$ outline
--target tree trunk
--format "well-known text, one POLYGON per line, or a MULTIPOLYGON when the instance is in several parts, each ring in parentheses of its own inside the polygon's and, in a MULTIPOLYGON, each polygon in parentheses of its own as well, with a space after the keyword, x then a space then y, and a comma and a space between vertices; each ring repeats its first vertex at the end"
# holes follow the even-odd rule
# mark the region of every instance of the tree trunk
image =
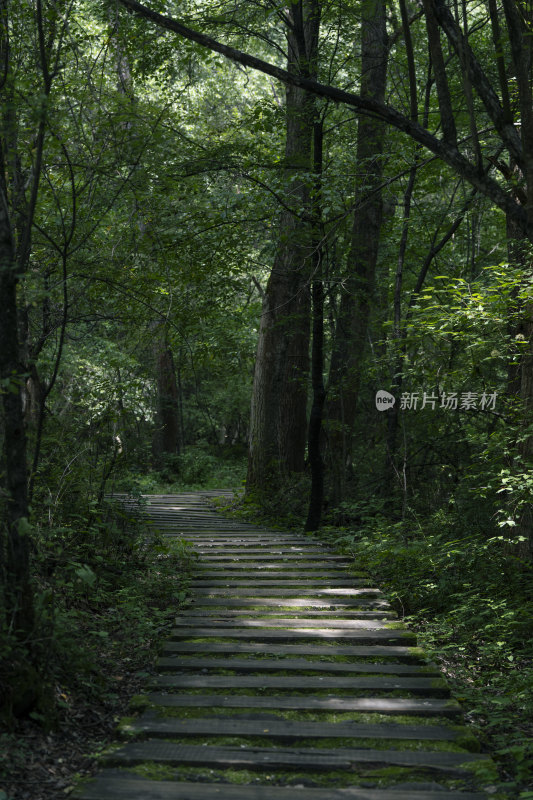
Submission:
POLYGON ((20 350, 17 299, 17 285, 19 270, 15 255, 8 201, 2 152, 0 159, 0 294, 2 300, 2 312, 0 316, 0 374, 4 431, 4 447, 3 460, 5 472, 5 544, 4 599, 7 625, 21 638, 25 639, 33 627, 33 599, 30 578, 30 548, 31 542, 27 523, 28 517, 26 443, 22 398, 23 370, 20 360, 20 350))
POLYGON ((324 462, 321 450, 321 437, 324 407, 326 395, 324 383, 324 288, 322 278, 322 268, 321 189, 323 146, 323 125, 321 121, 317 121, 314 126, 313 159, 313 169, 315 177, 313 208, 314 214, 312 308, 313 329, 312 346, 312 376, 313 398, 310 415, 308 437, 308 454, 311 471, 311 489, 305 531, 314 531, 320 527, 324 494, 324 462))
MULTIPOLYGON (((347 470, 351 462, 352 438, 362 361, 364 353, 374 285, 382 218, 382 194, 379 188, 382 181, 382 161, 385 125, 374 117, 360 116, 358 123, 357 149, 356 202, 347 276, 341 297, 330 367, 327 412, 327 435, 328 457, 332 480, 331 497, 334 503, 340 502, 344 496, 347 470)), ((385 95, 387 64, 387 42, 385 8, 382 0, 373 0, 363 6, 362 42, 361 96, 382 102, 385 95)))
MULTIPOLYGON (((287 180, 287 207, 281 211, 278 249, 263 301, 252 396, 247 488, 257 493, 269 486, 279 485, 291 473, 304 471, 307 428, 307 398, 309 363, 310 307, 309 283, 312 267, 312 236, 309 209, 309 186, 305 175, 310 169, 315 103, 313 97, 299 88, 286 86, 286 133, 285 160, 287 180)), ((309 75, 314 68, 318 40, 319 10, 314 0, 306 0, 291 5, 292 28, 287 38, 289 48, 288 69, 309 75)))
POLYGON ((155 343, 155 364, 157 380, 157 403, 156 426, 154 433, 152 446, 153 450, 153 459, 155 466, 159 468, 163 466, 165 455, 179 455, 182 449, 179 399, 175 366, 171 349, 165 337, 155 343))

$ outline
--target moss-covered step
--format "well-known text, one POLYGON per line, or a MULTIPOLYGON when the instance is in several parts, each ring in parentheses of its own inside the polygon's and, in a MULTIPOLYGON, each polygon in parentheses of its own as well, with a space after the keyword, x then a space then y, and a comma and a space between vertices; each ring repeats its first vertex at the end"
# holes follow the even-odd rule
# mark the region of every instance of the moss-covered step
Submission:
POLYGON ((261 546, 258 547, 256 543, 251 543, 245 547, 236 547, 231 544, 225 545, 221 554, 219 544, 210 542, 205 544, 196 542, 194 544, 195 548, 200 552, 211 558, 215 558, 220 559, 244 556, 249 557, 256 555, 263 557, 266 551, 270 557, 278 555, 284 556, 289 555, 299 556, 301 554, 306 556, 317 555, 321 557, 328 556, 334 556, 339 560, 346 560, 346 556, 341 556, 336 554, 324 547, 314 547, 304 543, 299 545, 293 544, 280 545, 278 541, 274 543, 269 539, 261 541, 261 546))
POLYGON ((304 594, 308 589, 321 590, 334 594, 332 588, 340 588, 349 589, 365 587, 366 592, 376 589, 369 580, 355 577, 337 578, 332 577, 324 578, 309 576, 303 576, 300 580, 290 579, 283 577, 274 577, 270 575, 256 579, 255 573, 251 576, 241 576, 237 577, 232 575, 224 578, 218 577, 206 577, 206 573, 202 573, 202 577, 192 579, 191 588, 217 587, 246 588, 258 597, 265 588, 286 588, 299 589, 300 594, 304 594))
POLYGON ((306 644, 294 644, 288 643, 280 645, 273 642, 212 642, 206 639, 201 643, 196 642, 166 641, 164 647, 167 652, 186 653, 199 653, 205 651, 209 653, 227 653, 231 654, 246 653, 253 654, 283 656, 307 655, 328 658, 334 656, 350 657, 356 659, 395 659, 408 662, 425 663, 426 659, 424 652, 421 648, 416 647, 375 644, 370 646, 364 645, 306 644))
POLYGON ((215 598, 192 597, 192 606, 194 610, 213 606, 227 608, 233 607, 243 609, 250 607, 271 607, 275 610, 277 606, 297 609, 319 609, 325 611, 348 611, 364 609, 379 609, 386 610, 391 607, 386 600, 362 597, 352 600, 348 598, 331 600, 316 598, 286 598, 262 597, 258 598, 248 597, 242 597, 238 598, 226 596, 215 598))
POLYGON ((247 708, 307 711, 374 713, 389 715, 404 715, 426 717, 431 716, 436 717, 457 718, 463 713, 459 704, 453 700, 406 698, 375 697, 293 696, 270 696, 229 694, 169 694, 153 692, 148 695, 149 702, 163 707, 182 708, 208 708, 212 710, 219 708, 247 708))
POLYGON ((245 597, 253 600, 264 597, 277 598, 288 597, 302 600, 311 599, 328 599, 334 602, 338 600, 343 601, 348 598, 355 598, 378 599, 383 597, 380 589, 370 586, 359 588, 353 587, 353 581, 341 582, 344 586, 331 588, 331 581, 325 586, 318 582, 309 586, 307 581, 303 583, 297 581, 283 582, 290 585, 279 587, 279 582, 274 581, 274 586, 257 585, 250 582, 244 585, 240 584, 235 581, 223 581, 221 586, 213 586, 213 581, 195 581, 193 586, 194 592, 191 599, 201 598, 212 595, 212 599, 224 598, 228 597, 234 599, 245 597))
POLYGON ((238 640, 271 641, 284 642, 299 639, 310 639, 342 641, 356 640, 360 643, 370 643, 416 645, 416 637, 414 633, 401 630, 369 630, 338 628, 315 628, 311 627, 291 628, 273 628, 225 626, 221 625, 213 627, 184 627, 171 629, 171 639, 216 637, 214 638, 229 638, 238 640))
POLYGON ((269 562, 249 564, 228 563, 224 565, 216 566, 212 564, 206 566, 204 562, 200 561, 201 571, 201 577, 212 576, 216 578, 225 577, 251 578, 255 581, 262 582, 263 578, 299 578, 308 579, 349 578, 353 577, 364 578, 368 583, 370 579, 360 573, 353 575, 349 571, 346 566, 329 565, 325 568, 315 562, 303 563, 297 565, 280 562, 269 562))
POLYGON ((103 764, 124 765, 138 764, 146 761, 179 765, 185 764, 218 768, 223 767, 261 769, 307 768, 318 769, 351 769, 360 764, 380 766, 403 766, 460 774, 466 772, 469 764, 478 763, 489 758, 478 754, 435 751, 357 749, 346 748, 330 749, 297 747, 280 748, 186 745, 157 740, 129 743, 103 757, 103 764))
POLYGON ((191 675, 187 674, 165 675, 153 677, 153 684, 160 687, 211 689, 244 689, 249 688, 286 690, 293 689, 305 691, 315 690, 319 691, 345 689, 382 693, 404 691, 413 694, 421 694, 427 697, 449 697, 449 689, 442 678, 404 677, 373 676, 365 677, 312 676, 298 675, 283 676, 261 675, 191 675))
POLYGON ((188 529, 192 535, 199 539, 203 538, 217 541, 230 543, 243 538, 255 541, 269 541, 275 544, 279 541, 289 541, 297 543, 307 543, 309 540, 300 535, 281 531, 269 531, 265 529, 235 525, 228 526, 224 524, 220 524, 219 520, 215 520, 211 525, 196 525, 191 522, 187 524, 180 524, 184 529, 188 529))
MULTIPOLYGON (((241 540, 235 539, 223 542, 215 542, 211 541, 199 542, 192 538, 183 535, 183 539, 199 554, 203 557, 217 552, 226 554, 226 547, 228 550, 238 549, 241 554, 248 554, 252 556, 266 554, 271 554, 271 548, 274 547, 274 551, 272 555, 277 558, 284 558, 284 552, 278 552, 282 549, 286 551, 296 546, 294 542, 280 541, 273 545, 272 542, 262 541, 252 542, 248 540, 241 540)), ((321 551, 315 555, 319 558, 323 551, 321 551)), ((294 553, 299 552, 291 549, 290 552, 294 553)), ((228 556, 228 558, 232 558, 231 552, 228 556)))
POLYGON ((354 663, 285 658, 281 659, 251 658, 242 659, 234 658, 225 659, 184 657, 179 653, 173 656, 161 657, 156 664, 160 671, 174 670, 196 670, 223 669, 238 672, 263 672, 284 670, 290 672, 302 672, 309 671, 320 672, 382 674, 424 677, 422 676, 441 677, 437 667, 432 665, 387 664, 358 662, 354 663))
POLYGON ((270 607, 260 607, 259 602, 253 610, 245 609, 225 608, 225 603, 221 602, 217 608, 199 608, 196 604, 192 605, 190 617, 195 617, 198 621, 202 620, 204 625, 206 619, 210 621, 218 619, 231 620, 242 622, 263 617, 278 619, 292 611, 293 615, 292 619, 296 621, 307 618, 312 619, 316 622, 322 620, 322 625, 327 626, 329 620, 379 619, 392 621, 397 620, 397 614, 391 610, 365 609, 332 610, 311 608, 282 610, 270 607))
MULTIPOLYGON (((209 626, 217 624, 225 626, 235 624, 249 628, 275 627, 292 628, 310 627, 328 629, 333 628, 360 629, 369 630, 388 629, 389 624, 398 624, 386 619, 379 619, 373 616, 369 619, 352 617, 347 619, 335 617, 326 619, 315 619, 302 616, 286 617, 269 617, 265 619, 247 618, 227 619, 222 612, 217 615, 210 615, 207 619, 209 626)), ((194 612, 190 614, 184 614, 175 618, 175 624, 179 627, 196 627, 206 624, 206 619, 194 612)))
POLYGON ((256 553, 249 554, 245 551, 241 551, 231 555, 225 550, 223 554, 202 553, 203 560, 211 564, 219 562, 234 564, 240 562, 255 562, 262 565, 263 561, 274 561, 278 559, 284 562, 295 561, 310 561, 316 566, 320 566, 321 563, 340 562, 344 565, 351 566, 353 563, 344 556, 330 554, 326 552, 315 551, 308 553, 302 549, 301 553, 296 554, 292 552, 284 552, 277 550, 270 551, 268 554, 256 553))
POLYGON ((232 783, 180 782, 169 780, 151 780, 129 775, 118 770, 106 770, 77 790, 73 796, 81 800, 299 800, 381 800, 487 800, 487 794, 476 792, 442 791, 438 786, 436 790, 425 788, 403 790, 399 789, 372 789, 354 786, 347 788, 314 788, 310 787, 255 785, 251 784, 239 785, 232 783))
POLYGON ((256 736, 269 739, 300 740, 304 738, 325 739, 345 738, 358 739, 382 739, 403 741, 407 740, 459 742, 465 731, 458 727, 439 725, 420 725, 385 723, 377 724, 364 724, 352 722, 325 723, 284 720, 247 719, 240 717, 182 719, 175 717, 160 718, 152 712, 140 717, 129 726, 130 732, 144 734, 150 737, 167 737, 172 738, 190 736, 256 736))

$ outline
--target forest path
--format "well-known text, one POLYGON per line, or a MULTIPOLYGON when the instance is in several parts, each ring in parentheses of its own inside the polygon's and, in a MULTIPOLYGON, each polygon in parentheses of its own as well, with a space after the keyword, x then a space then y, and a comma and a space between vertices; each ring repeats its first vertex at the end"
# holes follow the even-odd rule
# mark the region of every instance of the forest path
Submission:
POLYGON ((439 674, 416 645, 416 636, 402 626, 379 590, 348 561, 306 535, 270 529, 222 517, 208 503, 209 495, 221 496, 221 492, 147 496, 150 519, 165 536, 184 537, 200 555, 189 607, 181 610, 159 663, 143 713, 121 729, 129 741, 105 755, 102 771, 74 794, 84 800, 292 800, 481 800, 488 796, 478 788, 477 774, 487 782, 491 762, 474 751, 476 743, 461 724, 462 711, 439 674))

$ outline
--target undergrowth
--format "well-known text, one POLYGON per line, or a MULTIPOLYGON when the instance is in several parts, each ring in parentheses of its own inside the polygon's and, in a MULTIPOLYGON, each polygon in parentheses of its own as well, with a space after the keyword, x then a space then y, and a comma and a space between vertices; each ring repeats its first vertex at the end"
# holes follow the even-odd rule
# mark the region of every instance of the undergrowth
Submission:
POLYGON ((216 447, 205 444, 189 445, 180 455, 167 454, 160 469, 142 473, 128 473, 115 483, 115 490, 140 493, 177 493, 185 491, 204 491, 228 489, 238 492, 242 489, 246 475, 246 459, 240 449, 222 446, 216 447))
POLYGON ((65 510, 61 519, 41 519, 32 532, 35 546, 32 568, 36 602, 34 630, 26 643, 16 639, 4 624, 0 631, 0 784, 21 771, 28 762, 25 740, 19 726, 31 723, 45 731, 61 731, 72 717, 82 717, 86 709, 94 709, 95 717, 112 715, 125 685, 135 687, 146 678, 163 637, 170 628, 177 609, 187 600, 189 577, 196 559, 190 548, 179 539, 165 540, 148 531, 142 522, 111 503, 91 506, 89 515, 70 514, 65 510))
POLYGON ((525 800, 533 788, 533 678, 531 628, 533 601, 533 565, 518 556, 517 543, 508 537, 487 535, 485 529, 465 529, 456 513, 439 511, 423 521, 413 517, 393 523, 381 514, 363 516, 359 529, 328 527, 321 534, 321 538, 354 558, 357 564, 379 582, 399 612, 418 633, 420 643, 432 658, 439 662, 457 698, 462 701, 481 740, 498 761, 506 790, 516 791, 525 800))

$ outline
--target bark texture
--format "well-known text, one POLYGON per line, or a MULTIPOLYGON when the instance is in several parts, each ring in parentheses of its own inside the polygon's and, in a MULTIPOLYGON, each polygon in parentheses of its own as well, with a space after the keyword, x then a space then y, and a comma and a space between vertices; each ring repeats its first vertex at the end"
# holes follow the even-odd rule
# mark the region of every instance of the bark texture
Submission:
MULTIPOLYGON (((312 269, 312 219, 309 213, 309 172, 311 168, 315 102, 311 95, 296 86, 286 85, 286 134, 285 157, 287 180, 287 207, 281 211, 278 249, 263 300, 252 398, 247 488, 256 492, 270 486, 279 485, 290 473, 303 471, 305 464, 305 447, 307 435, 307 417, 306 413, 309 367, 310 305, 309 285, 312 269)), ((306 0, 291 5, 291 26, 288 36, 288 71, 308 75, 313 72, 316 61, 319 22, 318 5, 312 0, 306 0)))
POLYGON ((157 401, 157 408, 156 427, 153 438, 152 447, 154 464, 158 467, 163 466, 165 455, 178 455, 182 450, 180 411, 180 406, 175 366, 172 351, 165 337, 161 337, 155 346, 155 364, 158 396, 157 401))
MULTIPOLYGON (((382 122, 372 117, 360 116, 358 124, 356 191, 356 209, 354 217, 347 275, 341 295, 329 376, 327 418, 328 459, 332 481, 331 496, 334 503, 338 503, 344 495, 347 470, 351 462, 353 425, 355 417, 362 361, 365 348, 374 285, 382 218, 382 162, 385 128, 382 122)), ((374 0, 364 6, 362 25, 362 59, 361 96, 382 103, 385 95, 388 54, 385 9, 382 0, 374 0)))

